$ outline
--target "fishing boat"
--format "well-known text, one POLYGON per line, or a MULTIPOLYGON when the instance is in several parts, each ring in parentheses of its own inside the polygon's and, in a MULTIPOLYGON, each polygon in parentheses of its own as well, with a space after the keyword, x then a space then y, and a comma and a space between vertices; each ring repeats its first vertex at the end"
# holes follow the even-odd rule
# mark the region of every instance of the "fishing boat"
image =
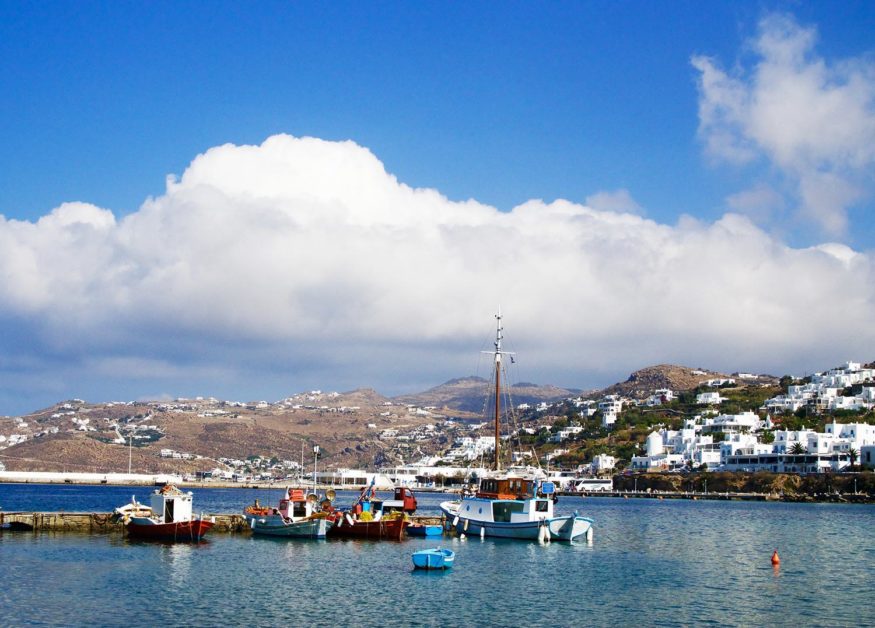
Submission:
POLYGON ((329 491, 321 502, 315 493, 306 494, 303 489, 290 487, 285 491, 276 508, 262 507, 256 499, 255 504, 244 509, 244 515, 249 523, 253 534, 266 536, 316 539, 325 538, 328 531, 333 525, 331 501, 335 492, 329 491))
POLYGON ((593 520, 578 514, 556 516, 553 511, 556 498, 555 485, 540 474, 530 470, 501 470, 501 441, 500 437, 502 357, 511 353, 502 350, 503 331, 500 311, 496 316, 497 323, 494 347, 494 409, 495 460, 493 471, 481 478, 476 493, 463 496, 461 500, 441 502, 440 508, 450 526, 460 534, 544 541, 556 540, 571 541, 581 538, 591 538, 593 520))
POLYGON ((114 519, 124 521, 128 536, 134 538, 170 541, 199 542, 215 523, 215 518, 194 517, 192 513, 192 493, 182 491, 170 484, 166 485, 152 494, 149 507, 145 507, 133 497, 131 503, 114 510, 114 519))
POLYGON ((455 554, 452 550, 439 548, 421 550, 413 553, 412 558, 415 569, 447 569, 453 567, 455 554))
POLYGON ((334 526, 328 530, 328 538, 360 538, 369 539, 402 540, 405 530, 409 523, 403 511, 384 512, 382 508, 382 501, 377 499, 373 486, 364 488, 355 504, 348 510, 343 512, 338 511, 334 513, 334 526))

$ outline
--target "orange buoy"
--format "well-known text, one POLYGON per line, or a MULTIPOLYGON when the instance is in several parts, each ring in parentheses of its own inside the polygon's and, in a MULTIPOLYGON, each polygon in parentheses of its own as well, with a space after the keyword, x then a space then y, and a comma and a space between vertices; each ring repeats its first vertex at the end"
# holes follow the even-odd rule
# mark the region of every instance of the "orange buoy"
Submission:
POLYGON ((776 566, 780 564, 780 559, 777 550, 774 550, 774 551, 771 557, 771 564, 776 566))

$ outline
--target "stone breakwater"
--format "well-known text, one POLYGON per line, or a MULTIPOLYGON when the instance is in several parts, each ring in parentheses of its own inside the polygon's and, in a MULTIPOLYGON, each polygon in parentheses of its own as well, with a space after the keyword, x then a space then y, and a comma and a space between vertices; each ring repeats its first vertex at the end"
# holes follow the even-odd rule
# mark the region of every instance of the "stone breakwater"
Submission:
MULTIPOLYGON (((108 534, 115 533, 121 534, 124 530, 124 523, 113 520, 112 513, 23 512, 0 512, 0 530, 5 524, 9 524, 8 529, 20 531, 86 533, 108 534)), ((242 514, 217 514, 203 516, 215 518, 215 524, 209 533, 251 534, 248 522, 242 514)), ((440 524, 440 517, 413 516, 410 521, 426 524, 440 524)))

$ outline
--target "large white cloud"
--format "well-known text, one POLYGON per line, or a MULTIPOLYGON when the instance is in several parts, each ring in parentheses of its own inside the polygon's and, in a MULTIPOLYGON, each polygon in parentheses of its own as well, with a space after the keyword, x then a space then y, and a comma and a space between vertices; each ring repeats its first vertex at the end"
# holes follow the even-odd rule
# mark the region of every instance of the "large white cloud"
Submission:
POLYGON ((848 227, 847 210, 871 193, 875 160, 875 64, 870 57, 830 61, 816 54, 817 33, 815 29, 801 26, 791 16, 772 14, 762 19, 757 37, 750 44, 756 61, 751 64, 738 63, 731 72, 721 69, 716 60, 705 56, 694 56, 691 63, 700 73, 699 131, 709 154, 715 158, 736 163, 746 163, 758 158, 766 158, 791 186, 799 217, 817 226, 829 237, 842 236, 848 227))
MULTIPOLYGON (((393 393, 472 371, 483 340, 489 338, 494 310, 502 305, 509 341, 519 349, 524 379, 585 386, 653 362, 672 361, 725 369, 788 371, 826 366, 843 358, 871 358, 875 296, 871 257, 836 244, 804 249, 789 248, 740 215, 730 213, 711 225, 686 217, 675 225, 663 225, 634 214, 602 211, 564 201, 530 201, 506 213, 476 202, 453 203, 433 190, 409 188, 387 172, 375 156, 357 144, 278 135, 257 146, 220 146, 197 157, 180 177, 169 179, 166 192, 117 222, 109 211, 85 204, 65 204, 35 223, 0 219, 0 317, 18 338, 14 349, 40 363, 42 355, 67 356, 65 378, 81 378, 138 379, 160 392, 179 393, 187 373, 236 385, 235 393, 246 397, 246 387, 287 369, 286 388, 275 390, 276 398, 311 383, 307 374, 318 374, 324 387, 365 384, 393 393)), ((222 395, 222 389, 183 391, 222 395)))

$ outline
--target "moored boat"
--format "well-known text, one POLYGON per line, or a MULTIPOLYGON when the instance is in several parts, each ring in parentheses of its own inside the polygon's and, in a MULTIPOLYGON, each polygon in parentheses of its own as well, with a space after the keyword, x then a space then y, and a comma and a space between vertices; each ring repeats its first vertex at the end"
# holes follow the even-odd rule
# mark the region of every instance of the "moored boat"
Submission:
POLYGON ((348 513, 338 513, 334 526, 329 529, 328 538, 357 538, 377 540, 402 540, 408 521, 401 517, 392 518, 388 516, 370 520, 355 519, 348 513))
POLYGON ((246 508, 243 513, 250 525, 253 534, 267 536, 297 538, 325 538, 328 531, 334 524, 332 516, 331 500, 328 496, 320 502, 317 495, 313 492, 306 496, 304 490, 290 487, 285 491, 276 508, 262 507, 256 499, 255 504, 246 508))
POLYGON ((114 516, 124 521, 128 536, 134 538, 168 541, 197 542, 214 526, 215 518, 194 517, 192 513, 192 493, 181 491, 173 485, 168 484, 151 495, 150 507, 146 508, 133 497, 130 504, 115 509, 114 516))
POLYGON ((441 525, 428 525, 416 523, 410 523, 406 529, 407 536, 423 537, 432 536, 440 536, 443 532, 441 525))
POLYGON ((500 427, 502 356, 509 354, 501 349, 503 331, 500 313, 496 315, 497 325, 494 354, 494 410, 495 454, 494 471, 481 479, 478 490, 472 495, 464 495, 460 501, 448 501, 441 503, 440 508, 452 528, 456 529, 457 533, 506 538, 546 541, 553 540, 571 541, 582 537, 591 538, 593 520, 577 514, 562 516, 554 515, 555 485, 532 471, 505 471, 501 470, 500 427))
POLYGON ((400 511, 384 512, 382 506, 383 502, 377 499, 373 486, 364 489, 354 505, 346 512, 337 511, 334 515, 334 525, 328 532, 329 538, 353 538, 399 540, 403 538, 405 530, 409 523, 404 512, 400 511))
POLYGON ((454 563, 454 557, 455 555, 453 551, 445 548, 435 548, 431 549, 421 550, 413 553, 412 558, 415 568, 420 569, 444 569, 451 568, 454 563))

